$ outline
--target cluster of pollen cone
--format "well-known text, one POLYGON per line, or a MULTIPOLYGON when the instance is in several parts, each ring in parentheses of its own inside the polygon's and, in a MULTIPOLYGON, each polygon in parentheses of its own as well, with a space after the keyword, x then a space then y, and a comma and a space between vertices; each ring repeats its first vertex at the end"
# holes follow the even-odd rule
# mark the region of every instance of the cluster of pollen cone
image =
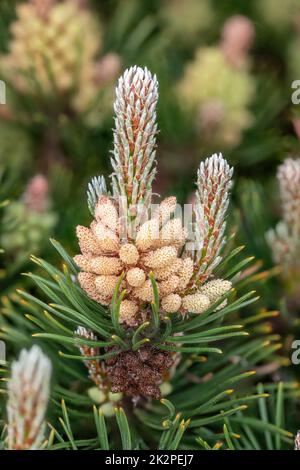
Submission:
MULTIPOLYGON (((156 169, 150 167, 154 162, 156 123, 155 107, 157 100, 157 82, 147 69, 143 70, 137 67, 132 67, 121 77, 116 93, 117 97, 115 103, 116 123, 112 164, 116 172, 112 174, 113 188, 112 195, 102 188, 98 193, 94 208, 94 218, 90 227, 78 226, 77 231, 81 253, 74 258, 81 271, 78 276, 79 283, 88 296, 103 305, 110 306, 118 281, 122 295, 120 307, 120 322, 129 327, 134 327, 147 320, 154 297, 152 278, 156 281, 159 297, 160 311, 162 315, 177 313, 184 315, 188 313, 199 314, 206 310, 231 288, 231 282, 213 278, 209 273, 204 274, 198 258, 194 252, 187 251, 186 244, 188 233, 181 220, 175 213, 177 201, 175 197, 166 198, 150 212, 150 204, 152 200, 151 185, 156 169), (124 238, 121 196, 126 197, 129 206, 134 194, 136 202, 145 204, 146 220, 136 222, 134 234, 127 232, 124 238), (208 282, 200 282, 200 277, 208 282), (139 184, 144 177, 143 185, 139 184)), ((199 241, 206 253, 205 266, 210 261, 216 265, 220 257, 216 256, 221 247, 225 213, 228 203, 228 193, 232 171, 221 155, 215 155, 205 161, 199 171, 199 180, 205 178, 206 182, 204 200, 202 206, 203 220, 198 222, 206 227, 203 231, 204 240, 199 241), (208 253, 215 258, 208 261, 208 253)), ((203 195, 197 194, 200 202, 203 195)), ((128 213, 132 215, 132 205, 128 213)))
MULTIPOLYGON (((60 4, 53 1, 39 1, 35 0, 25 4, 20 4, 17 9, 18 20, 13 23, 12 30, 13 37, 10 54, 2 60, 3 66, 7 65, 12 68, 24 71, 34 69, 37 78, 45 89, 51 89, 51 81, 49 71, 49 66, 56 84, 60 90, 68 89, 73 85, 76 66, 81 62, 81 70, 84 74, 87 69, 93 65, 92 61, 98 49, 98 43, 94 34, 97 27, 93 18, 87 10, 80 10, 77 4, 68 0, 60 4), (78 52, 80 45, 82 49, 80 57, 78 52)), ((20 88, 29 87, 30 79, 21 78, 19 73, 18 77, 20 88)))
POLYGON ((171 197, 162 201, 152 219, 143 223, 138 229, 135 240, 122 242, 120 237, 118 209, 108 197, 101 196, 95 210, 95 219, 89 228, 77 226, 77 233, 82 254, 75 257, 75 262, 84 271, 79 274, 79 281, 83 289, 95 300, 104 305, 109 305, 120 275, 123 274, 122 288, 127 292, 120 306, 120 321, 130 326, 134 326, 143 320, 142 315, 146 311, 144 306, 154 301, 154 295, 151 281, 149 276, 151 272, 157 282, 159 295, 163 311, 170 313, 189 310, 199 313, 209 305, 209 297, 200 294, 184 295, 193 275, 193 260, 187 257, 183 260, 179 255, 186 239, 186 232, 179 218, 169 219, 176 207, 176 199, 171 197))
POLYGON ((17 90, 23 93, 30 93, 37 97, 41 93, 46 96, 66 97, 70 108, 76 111, 82 111, 88 108, 99 92, 100 88, 114 78, 119 69, 120 61, 116 54, 110 53, 98 60, 102 47, 101 32, 101 26, 90 11, 85 6, 83 1, 77 0, 66 0, 62 2, 55 0, 32 0, 26 3, 22 2, 16 6, 16 20, 12 22, 10 49, 8 53, 1 55, 0 60, 1 69, 6 79, 10 81, 17 90))

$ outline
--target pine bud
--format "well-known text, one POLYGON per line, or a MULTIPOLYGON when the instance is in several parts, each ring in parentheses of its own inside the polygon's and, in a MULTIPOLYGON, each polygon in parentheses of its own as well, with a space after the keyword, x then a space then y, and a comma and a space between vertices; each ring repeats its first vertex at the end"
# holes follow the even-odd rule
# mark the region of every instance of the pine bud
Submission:
POLYGON ((195 226, 197 243, 200 245, 196 250, 195 262, 198 266, 197 281, 202 284, 212 273, 221 260, 220 252, 225 242, 225 235, 224 235, 226 224, 225 219, 227 210, 229 203, 229 192, 232 185, 231 177, 232 179, 233 170, 228 164, 221 154, 215 154, 201 163, 198 171, 197 190, 196 196, 197 202, 195 209, 195 217, 196 221, 195 226))
POLYGON ((292 268, 293 273, 292 278, 295 277, 295 272, 298 270, 300 247, 299 239, 300 235, 300 159, 295 159, 287 158, 284 163, 278 167, 277 177, 279 186, 282 208, 282 219, 277 225, 275 230, 269 230, 267 233, 267 240, 272 252, 274 260, 276 263, 282 266, 285 277, 292 268))
MULTIPOLYGON (((103 367, 97 359, 86 359, 84 362, 89 372, 89 377, 100 389, 107 388, 107 384, 105 382, 105 372, 103 367)), ((94 357, 100 355, 100 351, 98 347, 87 345, 83 345, 78 345, 81 355, 85 357, 94 357)), ((75 332, 75 336, 77 336, 82 339, 97 341, 97 337, 93 333, 93 332, 83 327, 79 326, 75 332)))
POLYGON ((147 206, 151 203, 151 186, 156 173, 155 162, 156 135, 157 131, 156 116, 156 106, 158 98, 158 85, 156 77, 151 75, 147 68, 143 69, 135 66, 126 70, 119 80, 116 90, 116 98, 114 106, 115 114, 114 147, 113 151, 112 164, 114 171, 112 176, 113 194, 117 201, 122 196, 126 197, 127 203, 135 208, 141 203, 147 206))
POLYGON ((300 236, 300 159, 295 159, 287 158, 284 162, 278 169, 277 176, 282 204, 283 217, 288 226, 294 230, 298 230, 300 236))
POLYGON ((45 419, 45 415, 48 403, 50 390, 50 382, 52 366, 49 360, 42 352, 39 347, 34 346, 28 351, 23 349, 19 357, 18 361, 13 362, 11 377, 8 383, 8 401, 7 405, 8 425, 8 448, 11 450, 35 450, 39 449, 44 438, 45 419))

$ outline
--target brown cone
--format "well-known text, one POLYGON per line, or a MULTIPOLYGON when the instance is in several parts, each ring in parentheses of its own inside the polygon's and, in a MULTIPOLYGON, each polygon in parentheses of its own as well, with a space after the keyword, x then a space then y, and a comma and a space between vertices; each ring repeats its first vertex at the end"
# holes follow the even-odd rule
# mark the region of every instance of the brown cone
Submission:
POLYGON ((111 391, 115 393, 120 392, 130 395, 141 396, 157 399, 161 397, 159 385, 162 381, 162 375, 173 365, 173 359, 171 354, 148 345, 141 348, 137 351, 125 351, 111 358, 106 361, 107 367, 107 374, 111 383, 111 391))

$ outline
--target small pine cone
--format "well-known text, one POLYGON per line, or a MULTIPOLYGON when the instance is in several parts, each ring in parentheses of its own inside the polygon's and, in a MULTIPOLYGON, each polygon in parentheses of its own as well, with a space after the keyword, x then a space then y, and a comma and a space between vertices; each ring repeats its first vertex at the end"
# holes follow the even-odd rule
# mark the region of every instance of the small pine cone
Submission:
POLYGON ((171 275, 170 277, 163 281, 159 283, 159 292, 160 296, 166 296, 170 294, 175 292, 178 289, 179 285, 179 277, 175 275, 171 275))
POLYGON ((152 284, 150 279, 147 279, 143 285, 133 290, 133 294, 134 296, 142 301, 147 302, 153 302, 154 300, 154 296, 152 284))
POLYGON ((111 391, 115 393, 121 392, 130 395, 147 397, 157 399, 161 399, 159 385, 162 381, 162 376, 170 369, 173 364, 174 359, 171 353, 163 351, 148 345, 141 348, 137 351, 126 351, 106 360, 108 377, 111 383, 111 391))
POLYGON ((136 264, 139 258, 139 254, 137 248, 132 244, 125 244, 123 245, 122 245, 119 251, 119 256, 122 262, 127 265, 136 264))
POLYGON ((102 223, 106 227, 114 231, 117 231, 118 225, 118 213, 112 201, 106 196, 101 196, 98 201, 95 208, 95 217, 97 221, 102 223))
POLYGON ((123 267, 121 262, 118 258, 110 257, 96 257, 92 259, 90 263, 92 271, 96 274, 110 275, 111 274, 117 275, 121 272, 122 268, 123 267))
POLYGON ((129 285, 133 287, 139 287, 143 285, 146 280, 146 276, 143 270, 139 268, 131 268, 127 273, 127 274, 126 278, 129 285))
POLYGON ((182 263, 182 267, 178 274, 179 278, 179 286, 181 291, 185 289, 189 283, 193 275, 194 271, 194 263, 192 259, 188 257, 184 259, 182 263))
POLYGON ((154 213, 153 218, 158 219, 161 226, 163 224, 170 219, 171 216, 175 211, 177 203, 176 197, 171 196, 166 198, 162 201, 157 209, 154 213))
POLYGON ((152 219, 145 222, 140 228, 137 234, 136 239, 136 245, 141 251, 145 251, 152 247, 156 247, 159 242, 159 221, 155 219, 152 219))
POLYGON ((211 303, 215 303, 218 299, 231 289, 232 285, 233 284, 229 281, 220 279, 215 279, 217 280, 213 280, 206 283, 201 287, 200 292, 208 297, 211 303))
POLYGON ((168 313, 173 313, 178 312, 181 306, 182 301, 181 297, 177 294, 172 293, 163 298, 161 304, 164 311, 168 313))
POLYGON ((209 307, 210 303, 209 298, 199 292, 194 293, 196 294, 191 294, 187 295, 183 298, 182 305, 183 307, 187 312, 199 314, 202 313, 209 307))
POLYGON ((137 321, 136 317, 138 312, 138 305, 134 302, 126 299, 121 302, 120 309, 120 322, 133 327, 137 325, 137 321))
POLYGON ((176 258, 171 264, 164 268, 160 268, 153 270, 153 274, 155 278, 157 281, 161 281, 166 279, 172 274, 177 274, 182 271, 181 270, 183 263, 181 259, 180 258, 176 258))
POLYGON ((78 225, 76 229, 76 232, 79 242, 80 249, 83 254, 87 254, 100 255, 104 253, 98 243, 96 238, 90 229, 86 227, 79 225, 78 225))
POLYGON ((187 235, 186 231, 184 227, 182 227, 182 223, 181 219, 177 218, 169 221, 162 227, 160 234, 160 238, 159 242, 161 246, 168 245, 173 245, 179 248, 183 245, 186 239, 187 235))
POLYGON ((119 249, 119 239, 115 232, 109 229, 104 225, 100 222, 96 223, 92 221, 91 228, 97 240, 99 246, 101 250, 106 253, 117 253, 119 249))
POLYGON ((73 259, 77 266, 81 269, 88 272, 92 272, 91 268, 91 264, 92 256, 90 255, 76 255, 73 259))
POLYGON ((96 276, 93 274, 84 272, 80 272, 78 275, 78 281, 81 287, 86 293, 88 296, 97 302, 103 305, 107 305, 110 303, 107 299, 100 295, 95 285, 96 276))
POLYGON ((160 248, 147 254, 144 258, 143 260, 146 266, 150 268, 156 269, 157 268, 163 268, 167 266, 176 259, 177 255, 177 250, 175 247, 171 246, 165 246, 167 247, 160 248))
POLYGON ((121 262, 118 258, 99 256, 93 257, 89 255, 76 255, 74 258, 75 263, 82 269, 85 271, 100 275, 118 275, 121 271, 123 266, 121 262))
POLYGON ((100 295, 104 297, 105 298, 111 298, 114 292, 117 283, 119 279, 118 276, 108 275, 103 275, 99 276, 96 276, 95 280, 95 284, 96 288, 100 295))

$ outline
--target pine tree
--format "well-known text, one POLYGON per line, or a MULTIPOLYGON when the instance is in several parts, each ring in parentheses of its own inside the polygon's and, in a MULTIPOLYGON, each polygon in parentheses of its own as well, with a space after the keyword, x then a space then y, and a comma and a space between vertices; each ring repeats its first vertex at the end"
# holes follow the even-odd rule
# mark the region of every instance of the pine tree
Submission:
POLYGON ((181 222, 175 198, 169 197, 156 204, 152 186, 156 173, 156 106, 158 98, 158 81, 146 68, 132 67, 120 78, 116 89, 114 143, 111 160, 113 170, 110 189, 102 176, 92 179, 88 189, 88 203, 93 219, 89 227, 77 226, 80 253, 72 258, 56 240, 51 241, 64 262, 61 270, 42 259, 33 256, 32 260, 40 270, 27 274, 40 293, 19 290, 16 297, 6 300, 0 337, 18 348, 31 347, 31 335, 44 352, 36 345, 30 351, 22 350, 10 373, 6 365, 2 371, 8 377, 6 414, 3 410, 5 425, 2 439, 4 448, 91 449, 182 449, 219 448, 222 441, 224 448, 293 448, 293 434, 285 429, 284 400, 290 400, 299 392, 293 383, 263 384, 279 360, 280 338, 263 327, 273 312, 257 311, 253 305, 257 298, 252 288, 255 278, 251 269, 252 258, 239 259, 242 248, 233 246, 234 234, 225 232, 233 170, 221 154, 207 158, 199 165, 195 198, 187 227, 181 222), (50 409, 48 428, 35 433, 35 422, 44 423, 48 401, 50 409), (24 388, 30 405, 24 409, 19 406, 24 388), (53 387, 49 387, 51 368, 54 374, 53 387), (32 423, 25 432, 22 423, 32 423), (18 331, 17 321, 22 322, 22 331, 18 331))

